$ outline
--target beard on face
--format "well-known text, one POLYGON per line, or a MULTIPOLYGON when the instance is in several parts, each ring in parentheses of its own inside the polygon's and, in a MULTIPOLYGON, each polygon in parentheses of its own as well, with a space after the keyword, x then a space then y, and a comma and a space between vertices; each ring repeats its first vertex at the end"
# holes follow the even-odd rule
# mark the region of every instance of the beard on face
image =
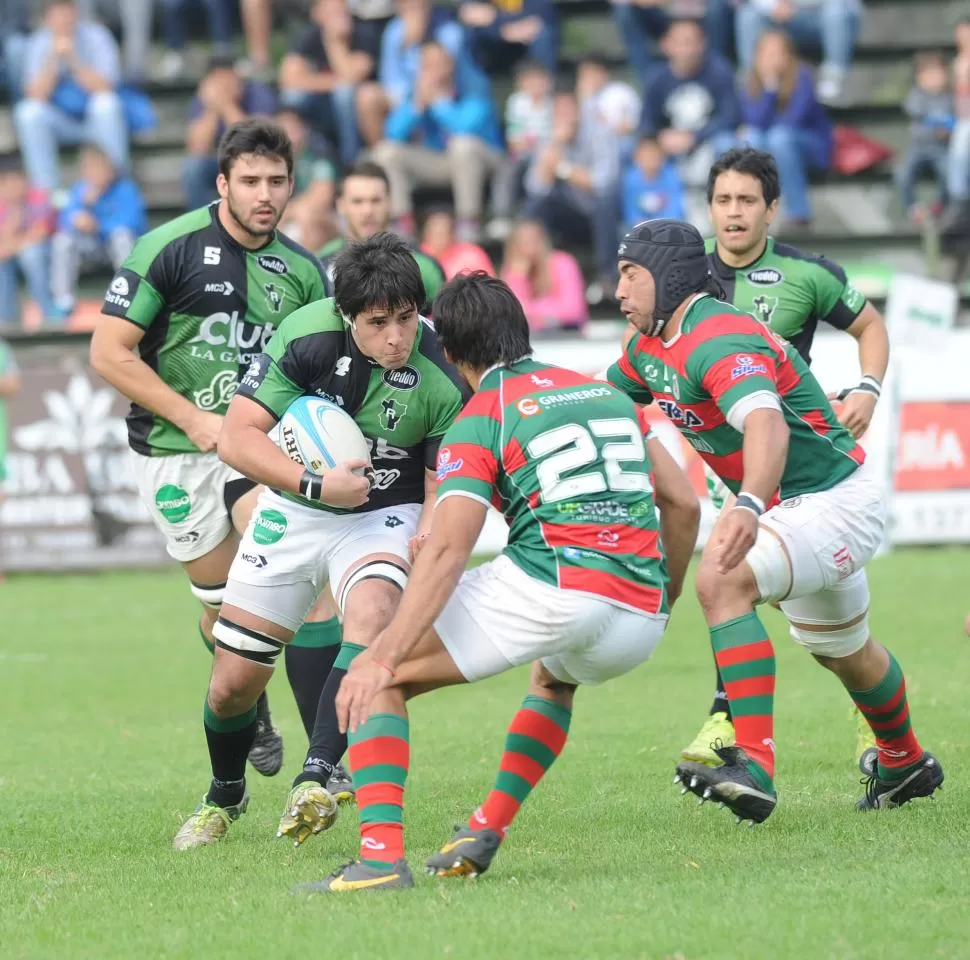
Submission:
POLYGON ((265 226, 260 226, 250 222, 241 214, 234 203, 231 191, 226 201, 229 213, 240 227, 252 236, 257 237, 271 236, 275 231, 284 211, 273 208, 273 220, 265 226))

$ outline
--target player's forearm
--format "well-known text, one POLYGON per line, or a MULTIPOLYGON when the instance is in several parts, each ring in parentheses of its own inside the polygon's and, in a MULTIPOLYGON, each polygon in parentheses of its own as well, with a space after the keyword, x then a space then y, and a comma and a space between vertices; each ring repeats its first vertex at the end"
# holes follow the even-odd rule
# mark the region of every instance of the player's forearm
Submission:
POLYGON ((660 520, 661 536, 667 561, 669 579, 668 598, 671 604, 681 595, 688 567, 696 544, 700 518, 700 507, 696 499, 691 503, 670 503, 661 508, 660 520))
POLYGON ((424 499, 416 529, 416 536, 423 536, 429 533, 431 529, 433 517, 437 496, 437 479, 432 473, 429 477, 426 473, 424 499))
POLYGON ((744 421, 743 466, 742 490, 759 498, 764 504, 768 503, 779 487, 787 455, 789 440, 789 429, 781 413, 774 409, 756 409, 747 415, 744 421))
POLYGON ((91 364, 100 376, 128 399, 184 430, 191 419, 198 411, 197 407, 162 381, 156 372, 132 351, 122 346, 100 343, 96 334, 91 346, 91 364))
POLYGON ((0 376, 0 398, 8 399, 18 393, 21 387, 21 379, 19 374, 13 373, 0 376))
POLYGON ((373 656, 394 669, 404 662, 415 645, 431 628, 454 591, 468 560, 467 553, 448 544, 435 543, 433 535, 419 554, 409 577, 409 582, 393 620, 372 648, 373 656))
POLYGON ((268 435, 256 426, 234 424, 230 415, 219 436, 217 451, 220 459, 252 480, 271 488, 295 494, 300 494, 300 482, 305 469, 285 455, 268 435))
POLYGON ((858 338, 859 361, 862 375, 874 377, 881 383, 884 379, 888 368, 890 347, 888 333, 885 323, 881 321, 869 323, 858 338))

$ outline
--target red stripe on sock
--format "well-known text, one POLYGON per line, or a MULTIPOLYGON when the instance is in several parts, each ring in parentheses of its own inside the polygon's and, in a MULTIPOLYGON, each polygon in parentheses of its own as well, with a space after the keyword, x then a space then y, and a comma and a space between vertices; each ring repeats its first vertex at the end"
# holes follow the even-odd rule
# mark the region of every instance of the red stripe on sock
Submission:
POLYGON ((359 807, 362 808, 377 804, 391 804, 396 806, 403 807, 404 788, 397 784, 389 783, 377 783, 362 786, 356 789, 356 799, 359 807))
POLYGON ((519 801, 509 795, 497 790, 492 790, 486 800, 469 820, 468 825, 472 830, 491 829, 504 836, 520 807, 519 801))
POLYGON ((407 769, 409 765, 409 745, 408 741, 395 737, 383 736, 355 743, 349 747, 349 759, 353 770, 360 770, 376 764, 389 764, 407 769))
POLYGON ((534 788, 545 772, 545 768, 538 762, 532 758, 522 754, 506 752, 503 756, 500 765, 500 770, 518 775, 528 782, 534 788))
POLYGON ((774 657, 774 651, 770 638, 755 643, 742 645, 715 652, 718 667, 730 666, 759 659, 774 657))
POLYGON ((863 704, 859 704, 861 710, 866 717, 878 716, 896 710, 901 702, 906 697, 906 691, 905 682, 902 682, 892 699, 878 706, 871 706, 863 704))
POLYGON ((361 842, 360 847, 360 859, 365 860, 371 860, 391 864, 404 858, 403 824, 389 823, 368 824, 362 823, 360 827, 361 842))
POLYGON ((730 702, 750 696, 769 695, 774 694, 775 684, 775 676, 770 674, 765 676, 753 677, 725 683, 725 691, 730 702))
POLYGON ((867 717, 867 721, 872 730, 877 734, 882 731, 890 730, 904 723, 909 717, 909 705, 907 703, 899 715, 889 720, 877 721, 867 717))
POLYGON ((897 769, 909 766, 917 762, 923 755, 923 751, 912 728, 905 735, 891 740, 885 740, 877 736, 876 741, 879 752, 879 764, 886 768, 897 769))
POLYGON ((509 733, 527 736, 539 741, 557 754, 560 752, 567 738, 567 733, 554 721, 535 711, 525 708, 518 711, 509 728, 509 733))

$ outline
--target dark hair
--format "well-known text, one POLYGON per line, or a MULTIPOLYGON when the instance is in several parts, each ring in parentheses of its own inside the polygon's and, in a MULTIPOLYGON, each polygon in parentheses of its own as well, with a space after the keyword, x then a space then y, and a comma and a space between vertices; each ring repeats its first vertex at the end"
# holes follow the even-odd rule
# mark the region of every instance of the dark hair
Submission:
POLYGON ((598 68, 608 73, 612 72, 612 63, 603 55, 595 53, 589 53, 582 56, 579 62, 579 66, 588 65, 598 68))
POLYGON ((518 62, 518 63, 513 69, 513 77, 517 80, 523 76, 532 73, 541 73, 547 76, 551 76, 551 73, 545 65, 540 61, 534 58, 526 57, 518 62))
POLYGON ((698 29, 706 38, 706 34, 703 22, 696 17, 682 16, 671 19, 667 25, 664 36, 677 26, 685 24, 690 25, 698 29))
POLYGON ((292 177, 294 164, 292 143, 282 127, 270 119, 255 116, 238 122, 228 128, 221 138, 218 148, 218 165, 220 173, 227 178, 236 160, 244 154, 252 154, 285 161, 288 175, 292 177))
POLYGON ((733 171, 751 176, 760 182, 765 202, 769 206, 780 197, 780 185, 778 169, 772 154, 749 147, 739 147, 727 151, 716 160, 709 172, 707 188, 708 204, 713 201, 716 180, 722 173, 733 171))
POLYGON ((443 286, 434 301, 433 315, 440 342, 452 360, 475 370, 484 370, 496 364, 507 366, 531 353, 528 322, 520 302, 506 283, 481 271, 457 275, 443 286))
POLYGON ((204 75, 206 76, 217 70, 231 70, 235 72, 236 68, 234 59, 231 55, 223 53, 215 53, 207 60, 204 75))
POLYGON ((334 265, 334 298, 341 313, 350 321, 367 310, 380 309, 394 311, 407 307, 420 308, 427 299, 420 271, 410 246, 398 236, 389 232, 379 232, 367 239, 349 243, 340 252, 334 265))
POLYGON ((0 155, 0 176, 19 174, 24 174, 24 167, 22 158, 18 152, 5 152, 0 155))
POLYGON ((946 68, 946 59, 942 53, 938 51, 924 51, 917 54, 914 59, 914 72, 918 74, 923 70, 931 67, 946 68))
POLYGON ((355 163, 344 173, 339 182, 337 190, 337 195, 342 195, 344 191, 344 186, 347 180, 354 177, 380 180, 388 193, 390 189, 389 177, 383 167, 373 161, 363 160, 355 163))

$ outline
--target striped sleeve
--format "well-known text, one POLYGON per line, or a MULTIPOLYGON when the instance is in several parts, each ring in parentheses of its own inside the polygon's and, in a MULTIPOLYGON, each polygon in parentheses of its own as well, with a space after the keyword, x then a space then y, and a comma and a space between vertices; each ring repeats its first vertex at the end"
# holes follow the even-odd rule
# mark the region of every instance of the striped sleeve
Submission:
POLYGON ((734 334, 708 340, 691 353, 687 363, 688 373, 692 381, 700 383, 727 418, 737 402, 753 394, 766 392, 778 396, 775 353, 768 341, 757 335, 734 334))
POLYGON ((495 419, 484 415, 466 413, 456 420, 445 435, 438 453, 437 469, 438 491, 438 502, 450 495, 464 495, 490 505, 498 475, 500 454, 499 425, 495 419))
POLYGON ((624 353, 619 360, 608 368, 605 377, 607 381, 629 396, 636 403, 646 405, 652 403, 654 398, 652 393, 637 370, 635 358, 636 354, 636 346, 640 339, 639 333, 631 339, 624 353))

